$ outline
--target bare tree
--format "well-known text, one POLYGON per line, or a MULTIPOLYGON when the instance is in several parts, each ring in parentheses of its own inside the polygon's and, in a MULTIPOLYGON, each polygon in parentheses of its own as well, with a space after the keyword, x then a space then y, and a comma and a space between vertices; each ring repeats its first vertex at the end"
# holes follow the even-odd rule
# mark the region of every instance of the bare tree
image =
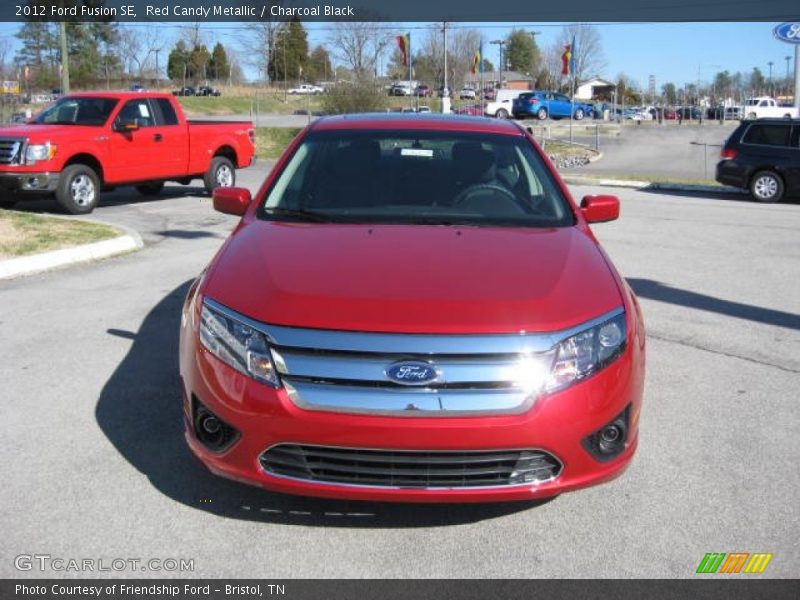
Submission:
POLYGON ((256 68, 260 76, 259 79, 265 82, 269 80, 269 65, 274 51, 277 32, 281 26, 280 22, 269 19, 250 23, 243 27, 243 36, 241 40, 241 45, 247 57, 247 63, 256 68))
POLYGON ((563 53, 563 46, 558 43, 554 43, 543 49, 542 56, 542 63, 540 72, 537 81, 537 88, 542 89, 558 89, 563 78, 562 71, 562 62, 561 57, 563 53))
POLYGON ((337 22, 329 40, 330 45, 335 56, 345 64, 354 74, 357 79, 373 76, 376 72, 376 68, 382 55, 389 47, 394 38, 391 28, 386 23, 366 22, 337 22))
POLYGON ((7 69, 9 68, 7 62, 8 55, 11 49, 10 39, 0 39, 0 78, 5 78, 7 69))
POLYGON ((559 43, 562 55, 565 45, 575 43, 574 55, 576 76, 579 81, 589 76, 599 75, 607 64, 602 49, 602 43, 601 34, 595 25, 581 23, 564 26, 559 37, 559 43))
POLYGON ((137 79, 141 80, 146 76, 149 69, 154 69, 154 60, 157 54, 164 49, 164 43, 160 36, 161 28, 155 27, 138 28, 134 29, 129 27, 120 30, 120 53, 124 61, 129 74, 135 74, 137 79))
MULTIPOLYGON (((463 84, 465 77, 471 66, 473 58, 481 43, 480 33, 473 29, 458 29, 449 31, 447 49, 448 86, 459 87, 463 84)), ((430 62, 436 81, 443 82, 444 68, 443 36, 440 26, 427 31, 422 39, 421 52, 430 62)), ((414 46, 412 42, 412 51, 414 46)))

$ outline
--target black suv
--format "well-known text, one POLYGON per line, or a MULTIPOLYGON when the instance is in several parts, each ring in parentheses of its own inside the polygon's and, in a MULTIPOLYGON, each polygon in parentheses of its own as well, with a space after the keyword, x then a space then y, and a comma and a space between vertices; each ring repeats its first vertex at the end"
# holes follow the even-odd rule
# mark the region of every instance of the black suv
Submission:
POLYGON ((724 144, 721 154, 721 159, 716 168, 716 180, 722 184, 749 189, 754 199, 761 202, 776 202, 787 196, 800 194, 800 119, 774 118, 766 118, 753 121, 745 121, 735 130, 724 144))

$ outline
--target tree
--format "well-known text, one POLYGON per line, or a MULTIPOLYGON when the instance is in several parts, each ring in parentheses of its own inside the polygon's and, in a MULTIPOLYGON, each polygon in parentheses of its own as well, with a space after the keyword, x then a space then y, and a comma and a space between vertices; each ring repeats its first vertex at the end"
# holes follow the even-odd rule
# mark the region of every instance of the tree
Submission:
POLYGON ((730 95, 732 83, 732 79, 729 72, 726 70, 716 74, 713 84, 714 85, 715 95, 719 98, 730 95))
POLYGON ((30 88, 51 88, 58 84, 58 65, 59 57, 56 25, 50 22, 26 21, 17 32, 16 36, 20 43, 20 48, 15 57, 15 62, 22 71, 27 74, 26 85, 30 88))
POLYGON ((541 65, 541 54, 533 36, 527 31, 520 29, 513 29, 506 40, 506 45, 505 58, 509 69, 524 73, 537 73, 541 65))
POLYGON ((171 51, 168 57, 167 74, 170 79, 177 80, 184 80, 188 75, 188 62, 189 52, 185 42, 183 40, 179 40, 171 51))
MULTIPOLYGON (((260 75, 259 79, 266 82, 269 78, 269 69, 275 49, 275 38, 282 23, 272 20, 269 10, 265 12, 265 19, 245 25, 245 34, 242 40, 242 46, 251 65, 256 67, 260 75)), ((273 0, 270 4, 277 5, 281 3, 273 0)))
POLYGON ((333 70, 329 54, 325 47, 321 45, 317 45, 313 50, 309 56, 307 70, 307 76, 309 80, 318 81, 326 81, 333 77, 333 70))
POLYGON ((208 67, 208 74, 216 80, 224 79, 228 79, 231 73, 231 69, 228 57, 225 48, 221 43, 217 42, 212 51, 210 61, 208 67))
POLYGON ((188 76, 196 83, 202 80, 208 79, 208 66, 211 59, 211 55, 204 44, 198 44, 193 47, 187 58, 188 76))
POLYGON ((623 103, 627 105, 636 104, 640 104, 642 100, 642 95, 633 81, 624 73, 620 73, 617 77, 616 87, 617 95, 617 101, 621 104, 623 103))
POLYGON ((308 47, 307 34, 300 20, 295 18, 279 28, 275 40, 275 46, 269 67, 269 74, 271 79, 276 80, 299 79, 303 76, 308 59, 308 47))
MULTIPOLYGON (((393 38, 385 32, 386 24, 373 22, 337 22, 334 27, 334 31, 329 39, 329 43, 334 53, 354 75, 356 79, 370 78, 374 75, 379 59, 393 38)), ((412 51, 415 49, 412 41, 412 51)))
POLYGON ((755 67, 750 75, 750 79, 749 86, 753 93, 760 94, 766 87, 766 81, 764 75, 758 67, 755 67))
POLYGON ((667 104, 674 105, 677 103, 677 90, 675 84, 671 82, 669 82, 662 85, 662 94, 667 103, 667 104))
MULTIPOLYGON (((157 53, 161 51, 164 45, 160 35, 161 29, 157 27, 139 28, 129 28, 122 29, 119 46, 121 55, 126 64, 126 68, 128 75, 142 81, 146 76, 148 71, 154 70, 154 59, 157 53)), ((175 79, 183 77, 183 66, 175 79)))
POLYGON ((564 27, 559 37, 560 55, 564 53, 564 46, 574 43, 573 56, 575 63, 575 78, 580 81, 590 76, 599 75, 607 64, 603 55, 601 35, 597 27, 589 24, 572 24, 564 27))
POLYGON ((483 58, 482 63, 482 69, 484 73, 486 73, 491 72, 495 70, 495 67, 493 63, 487 58, 483 58))

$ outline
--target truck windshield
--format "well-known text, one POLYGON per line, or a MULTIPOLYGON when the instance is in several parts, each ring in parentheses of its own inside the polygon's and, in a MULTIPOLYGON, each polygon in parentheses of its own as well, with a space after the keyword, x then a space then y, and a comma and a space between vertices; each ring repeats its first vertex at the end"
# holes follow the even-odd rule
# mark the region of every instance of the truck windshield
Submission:
POLYGON ((34 118, 31 122, 43 124, 101 126, 105 124, 119 100, 105 97, 63 97, 46 108, 34 118))
POLYGON ((269 190, 259 212, 262 219, 325 222, 536 227, 563 227, 574 225, 574 216, 568 203, 542 159, 524 136, 453 131, 372 130, 368 131, 312 131, 298 147, 269 190))

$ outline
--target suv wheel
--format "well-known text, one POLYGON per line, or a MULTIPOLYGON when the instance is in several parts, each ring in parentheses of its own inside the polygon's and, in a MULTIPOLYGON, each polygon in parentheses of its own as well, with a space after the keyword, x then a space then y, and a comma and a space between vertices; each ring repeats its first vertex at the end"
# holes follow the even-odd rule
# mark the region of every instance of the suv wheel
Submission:
POLYGON ((499 108, 495 114, 496 118, 501 119, 507 119, 509 115, 507 110, 501 108, 500 110, 499 108))
POLYGON ((98 203, 100 184, 98 175, 91 167, 81 164, 74 164, 68 166, 62 171, 55 194, 57 202, 66 212, 76 215, 91 213, 98 203))
POLYGON ((784 185, 782 179, 776 173, 769 171, 761 171, 754 175, 751 182, 750 189, 752 195, 754 199, 760 202, 769 203, 777 202, 782 198, 784 191, 784 185))
POLYGON ((210 166, 204 177, 204 183, 206 190, 211 194, 216 187, 231 187, 235 185, 235 171, 233 163, 227 158, 223 156, 217 156, 212 159, 210 166))
POLYGON ((537 111, 536 115, 539 120, 543 120, 547 119, 548 115, 547 110, 546 108, 541 108, 537 111))

